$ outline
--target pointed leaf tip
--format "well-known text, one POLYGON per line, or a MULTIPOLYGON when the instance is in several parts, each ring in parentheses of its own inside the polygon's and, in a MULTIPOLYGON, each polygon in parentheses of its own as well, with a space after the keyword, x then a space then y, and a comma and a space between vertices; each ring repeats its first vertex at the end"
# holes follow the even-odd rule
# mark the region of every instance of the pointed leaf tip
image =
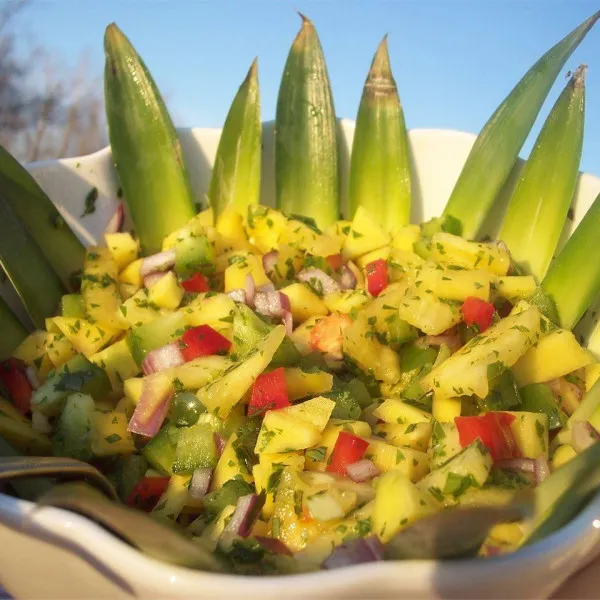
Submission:
POLYGON ((573 85, 576 87, 580 87, 584 86, 585 80, 587 73, 588 69, 588 65, 584 64, 580 64, 575 71, 572 76, 573 85))
POLYGON ((392 78, 392 73, 387 40, 387 33, 379 44, 372 62, 368 77, 371 78, 392 78))

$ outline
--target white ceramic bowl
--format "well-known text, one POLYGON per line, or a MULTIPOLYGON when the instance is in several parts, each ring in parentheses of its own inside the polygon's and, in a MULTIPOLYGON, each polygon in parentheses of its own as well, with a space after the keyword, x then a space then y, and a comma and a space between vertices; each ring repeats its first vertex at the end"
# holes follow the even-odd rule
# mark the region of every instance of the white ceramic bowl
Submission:
MULTIPOLYGON (((389 598, 406 599, 447 597, 462 598, 544 598, 550 596, 567 578, 592 560, 600 551, 600 494, 570 523, 555 534, 538 543, 507 556, 484 560, 385 562, 298 576, 252 578, 209 574, 170 566, 146 557, 117 539, 89 520, 60 509, 48 508, 35 509, 33 504, 0 494, 0 583, 19 598, 144 597, 269 598, 389 598)), ((98 241, 116 205, 116 186, 109 148, 89 156, 29 165, 30 170, 83 241, 89 244, 98 241), (99 194, 95 213, 82 218, 84 199, 92 186, 98 187, 99 194)), ((438 130, 412 130, 410 134, 413 157, 413 222, 418 222, 440 214, 475 138, 472 134, 438 130)), ((180 132, 197 201, 201 203, 208 186, 210 171, 220 134, 220 130, 188 129, 180 132)), ((574 220, 565 233, 566 238, 600 191, 600 179, 590 175, 581 174, 574 209, 574 220)), ((270 204, 273 198, 272 124, 265 124, 264 140, 263 198, 270 204)), ((345 180, 354 126, 351 121, 340 121, 342 160, 345 180)), ((502 210, 502 201, 486 223, 485 232, 494 235, 502 210)), ((519 164, 501 195, 506 200, 520 168, 519 164)), ((13 304, 14 298, 5 287, 2 292, 13 304)))

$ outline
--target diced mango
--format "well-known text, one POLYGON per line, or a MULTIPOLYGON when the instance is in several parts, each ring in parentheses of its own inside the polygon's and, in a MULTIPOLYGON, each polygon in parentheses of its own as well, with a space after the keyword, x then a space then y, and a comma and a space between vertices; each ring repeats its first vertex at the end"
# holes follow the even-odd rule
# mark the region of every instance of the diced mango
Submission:
POLYGON ((115 233, 106 233, 104 236, 106 244, 115 263, 116 263, 119 272, 137 259, 140 249, 140 245, 139 240, 133 238, 131 234, 127 232, 119 232, 115 233))
POLYGON ((304 283, 296 282, 279 290, 286 295, 290 302, 290 309, 295 323, 302 323, 311 317, 316 316, 323 316, 328 314, 328 310, 322 299, 314 293, 308 285, 304 283))
POLYGON ((390 246, 384 246, 361 256, 356 259, 356 263, 361 269, 365 269, 368 264, 377 260, 381 260, 382 259, 387 261, 390 255, 391 250, 390 246))
POLYGON ((134 261, 125 267, 119 274, 118 278, 121 283, 134 285, 140 288, 143 284, 143 279, 140 273, 140 270, 143 259, 141 258, 134 261))
POLYGON ((286 386, 288 398, 292 401, 309 396, 317 395, 331 390, 333 385, 333 376, 325 371, 306 372, 299 368, 292 367, 285 369, 286 386))
POLYGON ((356 258, 383 246, 388 246, 391 240, 389 236, 372 218, 367 210, 360 206, 355 213, 350 231, 346 238, 343 252, 345 259, 352 259, 356 258))
POLYGON ((98 456, 106 456, 128 454, 135 452, 135 446, 131 433, 127 432, 128 420, 124 413, 116 411, 106 412, 95 411, 92 416, 91 448, 93 453, 98 456))
POLYGON ((429 470, 428 458, 425 452, 404 447, 401 448, 377 438, 371 438, 366 452, 365 457, 371 459, 381 472, 387 472, 393 470, 398 470, 405 474, 411 481, 415 482, 421 479, 429 470))
POLYGON ((423 422, 427 423, 432 420, 432 415, 427 412, 406 403, 398 399, 388 398, 378 408, 373 411, 373 414, 387 423, 400 424, 410 424, 423 422))
POLYGON ((432 403, 432 413, 436 420, 440 422, 453 422, 455 417, 461 416, 461 399, 458 397, 445 397, 435 392, 432 403))
POLYGON ((283 409, 267 411, 263 420, 254 452, 259 454, 263 452, 273 453, 286 452, 308 448, 317 444, 320 438, 320 431, 311 423, 299 417, 289 415, 283 409))
POLYGON ((337 312, 338 313, 347 314, 353 311, 359 310, 369 304, 370 300, 364 289, 356 289, 354 290, 343 290, 326 295, 323 299, 323 301, 328 310, 333 313, 337 312))
POLYGON ((218 490, 228 481, 238 476, 247 482, 251 483, 254 477, 249 473, 245 464, 241 462, 236 452, 235 445, 237 440, 237 436, 234 432, 228 440, 214 470, 210 486, 210 491, 218 490))
POLYGON ((149 302, 163 308, 174 310, 178 307, 182 300, 185 292, 179 283, 174 273, 169 271, 160 278, 149 290, 149 302))
POLYGON ((432 422, 419 422, 408 425, 385 423, 376 425, 374 431, 376 435, 384 434, 384 439, 395 446, 406 447, 426 452, 428 449, 432 431, 432 422))
POLYGON ((553 470, 557 469, 565 464, 577 456, 577 452, 569 445, 565 444, 559 446, 555 451, 551 461, 552 468, 553 470))
POLYGON ((537 286, 534 276, 507 276, 505 277, 497 277, 494 283, 497 295, 507 299, 513 303, 518 300, 529 298, 534 292, 537 286))
POLYGON ((525 458, 535 459, 541 456, 548 458, 549 448, 548 415, 544 413, 538 413, 517 411, 513 411, 509 413, 513 415, 517 418, 511 423, 510 427, 521 456, 525 458))
POLYGON ((46 331, 36 330, 26 337, 13 352, 12 356, 21 360, 28 365, 32 365, 46 353, 47 346, 54 338, 54 336, 46 331))
POLYGON ((57 317, 53 320, 64 335, 78 351, 89 357, 108 345, 118 332, 109 328, 95 324, 83 319, 75 318, 57 317))
POLYGON ((398 249, 407 252, 414 252, 413 248, 414 244, 420 237, 420 227, 414 224, 410 224, 400 228, 395 232, 394 232, 391 244, 392 248, 398 249))
POLYGON ((251 276, 256 287, 260 287, 271 283, 264 270, 261 258, 257 255, 246 252, 244 253, 238 253, 233 261, 225 270, 224 275, 224 285, 226 293, 236 289, 245 289, 247 275, 251 276))

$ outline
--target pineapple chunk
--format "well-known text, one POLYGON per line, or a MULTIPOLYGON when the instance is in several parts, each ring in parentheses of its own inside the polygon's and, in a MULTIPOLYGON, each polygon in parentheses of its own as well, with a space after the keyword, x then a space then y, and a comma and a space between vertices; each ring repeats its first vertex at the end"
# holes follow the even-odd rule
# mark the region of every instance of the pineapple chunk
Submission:
POLYGON ((439 298, 463 301, 468 297, 476 297, 488 301, 490 296, 491 275, 481 270, 453 270, 441 268, 439 264, 427 262, 417 271, 417 280, 422 281, 422 289, 430 289, 439 298))
POLYGON ((432 422, 432 431, 428 454, 430 462, 430 466, 432 470, 437 468, 454 456, 458 454, 462 449, 459 439, 458 430, 454 422, 440 422, 436 420, 432 422))
POLYGON ((278 246, 277 254, 277 258, 271 271, 267 273, 274 283, 279 284, 293 280, 296 274, 302 269, 304 253, 298 248, 284 244, 278 246))
POLYGON ((143 259, 140 258, 125 267, 121 272, 118 277, 120 283, 125 284, 130 284, 138 287, 138 289, 142 287, 143 283, 143 279, 140 273, 140 270, 143 259))
POLYGON ((63 334, 76 349, 79 352, 83 353, 86 357, 90 357, 99 351, 110 343, 112 339, 118 335, 117 331, 95 324, 83 319, 77 318, 55 317, 54 322, 63 334))
POLYGON ((122 339, 101 351, 91 356, 90 361, 96 364, 100 367, 105 370, 111 382, 113 390, 121 390, 123 386, 123 382, 128 379, 137 376, 140 372, 140 368, 134 360, 125 339, 122 339))
POLYGON ((231 318, 236 308, 235 302, 226 294, 219 294, 207 296, 203 294, 197 297, 188 305, 182 308, 181 311, 184 315, 186 324, 195 327, 201 325, 209 325, 216 330, 221 331, 230 327, 231 322, 231 318))
POLYGON ((289 407, 282 409, 289 416, 293 418, 302 420, 312 424, 320 433, 324 430, 335 407, 335 401, 324 397, 317 397, 289 407))
POLYGON ((356 259, 356 263, 361 269, 365 269, 368 264, 377 260, 383 259, 387 261, 390 255, 391 251, 390 246, 383 246, 364 255, 356 259))
POLYGON ((122 328, 129 329, 133 327, 151 322, 160 316, 168 314, 170 311, 150 303, 148 290, 144 288, 138 291, 132 296, 124 301, 117 313, 122 328))
POLYGON ((228 481, 237 476, 241 477, 245 481, 249 483, 253 481, 252 475, 248 473, 246 465, 241 462, 235 450, 235 443, 238 438, 234 432, 228 440, 214 470, 210 486, 210 491, 218 490, 228 481))
POLYGON ((351 228, 346 238, 343 253, 345 259, 353 259, 379 248, 390 244, 390 237, 372 218, 366 209, 361 206, 359 206, 354 216, 351 228))
POLYGON ((413 252, 414 244, 420 237, 420 228, 418 225, 410 224, 400 228, 393 234, 392 243, 391 241, 392 248, 398 249, 407 252, 413 252))
POLYGON ((282 235, 281 241, 287 244, 298 248, 313 256, 328 256, 340 253, 341 247, 339 240, 318 233, 299 220, 293 219, 289 219, 286 224, 285 229, 282 235))
POLYGON ((23 361, 23 362, 29 366, 33 365, 38 360, 42 358, 47 351, 47 347, 56 337, 46 331, 36 330, 26 337, 13 352, 12 356, 23 361))
POLYGON ((434 395, 432 403, 432 413, 436 420, 440 422, 453 422, 455 417, 457 417, 461 415, 462 402, 460 397, 453 397, 447 398, 436 392, 434 395))
POLYGON ((139 254, 140 248, 139 240, 134 239, 130 233, 126 232, 119 232, 115 233, 105 233, 104 238, 113 260, 116 264, 119 272, 136 260, 139 254))
POLYGON ((307 396, 311 396, 330 391, 333 385, 333 376, 325 371, 306 372, 299 368, 286 368, 285 373, 286 387, 289 400, 293 401, 307 396))
POLYGON ((264 452, 273 453, 289 452, 308 448, 315 445, 320 440, 320 431, 311 423, 301 418, 287 414, 284 409, 267 411, 260 430, 255 449, 257 455, 264 452))
POLYGON ((488 396, 489 386, 487 373, 489 365, 500 363, 507 367, 512 367, 523 354, 537 341, 540 331, 540 314, 537 306, 531 306, 518 313, 519 304, 510 315, 493 325, 483 333, 472 339, 463 347, 433 370, 420 381, 425 390, 434 389, 436 393, 448 398, 453 396, 474 394, 481 398, 488 396))
POLYGON ((389 541, 405 526, 436 511, 436 507, 422 491, 402 472, 395 470, 386 473, 378 479, 372 517, 372 530, 384 543, 389 541))
POLYGON ((311 334, 312 330, 318 322, 324 318, 324 316, 320 316, 318 317, 311 317, 308 319, 294 330, 290 337, 299 352, 303 355, 307 355, 313 350, 311 342, 311 334))
POLYGON ((600 363, 593 362, 585 366, 585 391, 589 391, 600 377, 600 363))
POLYGON ((517 418, 510 425, 512 433, 521 456, 525 458, 535 459, 539 457, 543 457, 547 459, 549 454, 549 440, 548 415, 544 413, 539 413, 516 411, 508 413, 513 415, 517 418))
POLYGON ((251 243, 255 245, 262 253, 266 253, 278 247, 278 244, 287 224, 287 218, 280 212, 262 205, 255 205, 248 208, 246 229, 251 243))
POLYGON ((374 415, 387 423, 400 424, 427 423, 432 420, 432 415, 422 410, 397 399, 391 398, 387 399, 373 411, 374 415))
POLYGON ((540 339, 536 346, 528 350, 513 367, 513 373, 520 388, 530 384, 546 382, 563 376, 587 365, 593 361, 592 356, 580 346, 572 332, 562 329, 556 329, 540 339))
POLYGON ((565 464, 577 456, 577 452, 574 450, 572 446, 566 444, 558 446, 552 458, 551 464, 553 470, 557 469, 565 464))
POLYGON ((414 284, 408 288, 398 310, 400 318, 429 335, 438 335, 462 321, 459 304, 443 301, 436 297, 428 287, 421 285, 416 287, 420 280, 416 280, 414 284))
POLYGON ((333 313, 338 313, 347 314, 353 311, 359 310, 369 304, 369 298, 364 289, 357 289, 353 290, 343 290, 329 294, 324 297, 323 301, 328 310, 333 313))
POLYGON ((377 438, 371 438, 364 458, 369 458, 378 467, 381 472, 386 472, 394 470, 399 470, 408 477, 411 481, 415 482, 421 479, 429 470, 428 458, 426 453, 421 451, 405 447, 400 448, 377 438))
POLYGON ((171 271, 165 274, 150 288, 149 295, 149 302, 160 307, 174 310, 178 307, 182 300, 185 292, 179 283, 174 273, 171 271))
POLYGON ((144 378, 139 377, 133 377, 125 380, 123 385, 125 398, 126 397, 132 404, 137 405, 140 399, 142 394, 142 390, 144 383, 144 378))
POLYGON ((129 454, 135 452, 135 447, 132 436, 127 429, 128 425, 128 421, 124 413, 115 411, 107 412, 93 411, 91 422, 91 449, 95 456, 105 456, 129 454))
POLYGON ((225 247, 229 249, 243 250, 249 248, 249 242, 244 227, 243 220, 243 216, 232 207, 226 207, 224 211, 217 217, 216 230, 220 237, 219 242, 222 248, 216 248, 216 251, 219 255, 225 247))
POLYGON ((323 316, 328 314, 328 310, 322 299, 313 292, 309 286, 304 283, 296 282, 279 290, 288 297, 293 318, 295 323, 302 323, 311 317, 316 316, 323 316))
POLYGON ((85 308, 89 321, 93 323, 98 323, 100 327, 116 330, 121 329, 122 325, 117 316, 117 310, 121 304, 121 300, 117 286, 118 270, 117 265, 113 259, 109 250, 105 248, 92 246, 87 249, 84 263, 81 287, 85 308))
POLYGON ((428 450, 430 440, 432 431, 432 422, 417 422, 409 425, 386 423, 376 425, 373 432, 377 435, 383 434, 384 439, 395 446, 406 447, 425 452, 428 450))
POLYGON ((224 276, 224 285, 226 293, 236 289, 244 289, 247 275, 252 277, 256 288, 271 283, 264 270, 262 263, 262 259, 258 256, 248 252, 243 253, 237 253, 229 266, 225 269, 224 276))
POLYGON ((431 238, 431 258, 436 262, 454 265, 469 269, 476 269, 485 270, 505 277, 511 264, 510 255, 505 246, 497 243, 481 243, 468 241, 458 236, 444 232, 438 232, 431 238))
POLYGON ((280 324, 272 330, 242 361, 235 364, 229 368, 216 379, 198 391, 197 396, 209 412, 214 413, 222 419, 226 419, 234 407, 242 400, 256 379, 269 364, 285 336, 285 328, 280 324))
POLYGON ((514 303, 518 300, 528 298, 534 293, 537 286, 534 276, 507 276, 505 277, 498 277, 495 281, 495 289, 498 296, 505 298, 514 303))
POLYGON ((378 380, 392 384, 397 383, 401 377, 398 355, 390 348, 380 343, 373 334, 369 325, 367 316, 362 311, 354 322, 343 330, 342 340, 344 353, 354 360, 363 370, 372 372, 378 380))

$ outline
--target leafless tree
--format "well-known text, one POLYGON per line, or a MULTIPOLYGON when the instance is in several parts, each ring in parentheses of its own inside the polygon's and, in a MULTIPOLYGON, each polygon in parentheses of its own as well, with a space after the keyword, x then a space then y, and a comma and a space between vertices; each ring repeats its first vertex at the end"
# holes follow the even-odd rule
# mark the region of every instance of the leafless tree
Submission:
POLYGON ((24 161, 30 161, 87 154, 104 146, 107 142, 101 79, 90 75, 89 64, 86 57, 82 56, 76 69, 66 69, 42 48, 34 48, 24 60, 18 55, 16 41, 18 32, 23 20, 22 14, 29 3, 29 0, 14 0, 3 3, 0 9, 0 143, 18 158, 24 161))

